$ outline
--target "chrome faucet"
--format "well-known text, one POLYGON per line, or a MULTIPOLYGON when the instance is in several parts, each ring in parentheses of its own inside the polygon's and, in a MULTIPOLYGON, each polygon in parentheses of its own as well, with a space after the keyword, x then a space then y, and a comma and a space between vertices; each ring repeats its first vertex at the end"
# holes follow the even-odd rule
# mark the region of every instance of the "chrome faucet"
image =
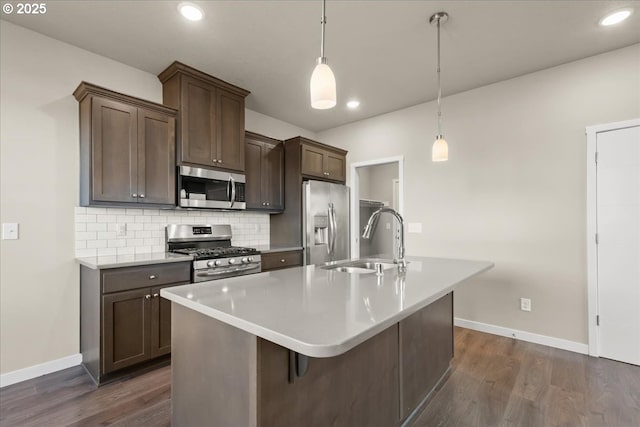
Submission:
POLYGON ((393 215, 398 220, 400 227, 400 235, 397 258, 394 262, 398 264, 401 269, 405 269, 407 264, 405 260, 404 233, 404 221, 402 217, 398 212, 391 208, 387 207, 383 207, 373 212, 369 219, 362 235, 362 238, 367 239, 371 237, 373 225, 376 218, 382 213, 387 212, 393 215))

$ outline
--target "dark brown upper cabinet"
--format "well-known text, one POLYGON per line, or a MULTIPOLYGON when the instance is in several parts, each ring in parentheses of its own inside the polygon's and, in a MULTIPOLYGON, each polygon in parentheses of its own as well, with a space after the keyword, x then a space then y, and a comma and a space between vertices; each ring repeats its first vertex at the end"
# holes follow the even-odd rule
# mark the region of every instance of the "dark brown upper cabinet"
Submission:
POLYGON ((135 204, 152 207, 176 206, 175 145, 176 110, 165 106, 115 92, 83 81, 73 93, 80 105, 80 206, 128 205, 135 204))
POLYGON ((245 135, 245 153, 246 177, 245 196, 248 209, 261 210, 277 212, 284 210, 284 199, 283 176, 284 157, 282 141, 247 131, 245 135))
POLYGON ((178 164, 230 170, 243 172, 245 167, 244 122, 245 116, 244 99, 250 92, 176 61, 158 75, 163 85, 163 103, 179 110, 178 151, 178 164))
POLYGON ((346 180, 346 151, 301 137, 298 137, 286 142, 293 141, 300 145, 301 172, 303 176, 323 180, 344 183, 346 180))

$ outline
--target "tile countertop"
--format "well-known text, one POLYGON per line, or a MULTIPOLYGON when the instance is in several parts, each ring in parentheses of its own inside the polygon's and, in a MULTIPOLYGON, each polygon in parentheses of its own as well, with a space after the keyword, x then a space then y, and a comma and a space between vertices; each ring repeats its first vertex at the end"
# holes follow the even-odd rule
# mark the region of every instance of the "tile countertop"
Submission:
POLYGON ((311 266, 299 267, 162 289, 160 294, 171 301, 297 352, 313 357, 333 357, 345 352, 447 294, 460 282, 493 267, 492 262, 416 257, 408 257, 409 266, 403 275, 395 268, 384 271, 384 275, 379 277, 374 274, 351 274, 311 266))
POLYGON ((163 252, 157 253, 145 253, 126 255, 87 257, 79 257, 75 260, 80 264, 92 269, 101 269, 125 267, 143 265, 178 262, 191 261, 193 258, 189 255, 178 254, 163 252))
POLYGON ((262 253, 272 253, 290 251, 302 250, 304 248, 301 246, 289 246, 267 245, 258 245, 253 247, 262 253))

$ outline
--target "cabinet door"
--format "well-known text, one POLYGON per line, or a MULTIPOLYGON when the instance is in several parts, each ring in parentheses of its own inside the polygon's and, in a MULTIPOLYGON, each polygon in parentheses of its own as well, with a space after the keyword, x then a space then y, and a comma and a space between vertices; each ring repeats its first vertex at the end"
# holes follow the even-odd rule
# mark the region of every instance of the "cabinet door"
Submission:
MULTIPOLYGON (((151 302, 151 357, 157 357, 171 352, 171 302, 160 296, 160 291, 162 287, 151 288, 151 293, 152 297, 151 302)), ((167 285, 170 286, 175 286, 179 284, 167 285)))
POLYGON ((263 144, 260 142, 247 139, 245 147, 245 157, 246 171, 245 175, 246 179, 245 192, 246 207, 250 209, 261 209, 264 208, 262 196, 262 185, 263 176, 262 167, 263 163, 262 158, 262 150, 263 144))
POLYGON ((183 76, 181 92, 182 103, 181 116, 181 153, 182 161, 205 166, 218 166, 217 160, 216 139, 218 133, 216 115, 216 91, 214 87, 193 78, 183 76))
POLYGON ((262 188, 263 200, 267 203, 268 210, 280 210, 284 209, 283 167, 284 163, 283 148, 282 144, 274 145, 268 144, 264 144, 263 149, 263 171, 262 188))
POLYGON ((345 156, 327 151, 325 154, 324 158, 326 177, 328 179, 344 182, 346 179, 346 171, 345 156))
POLYGON ((244 116, 244 98, 218 88, 217 93, 218 130, 217 141, 217 150, 218 167, 240 171, 245 171, 244 116))
POLYGON ((138 109, 138 202, 145 203, 175 205, 176 184, 175 141, 175 119, 159 113, 143 109, 138 109))
POLYGON ((92 171, 91 198, 96 201, 117 202, 137 202, 137 108, 123 103, 95 97, 92 101, 92 138, 91 155, 92 171))
POLYGON ((323 162, 324 162, 324 150, 319 148, 303 144, 301 146, 301 173, 304 175, 308 175, 322 178, 326 178, 323 162))
POLYGON ((121 292, 103 296, 103 367, 104 374, 144 361, 150 357, 150 338, 149 334, 150 326, 150 288, 121 292))

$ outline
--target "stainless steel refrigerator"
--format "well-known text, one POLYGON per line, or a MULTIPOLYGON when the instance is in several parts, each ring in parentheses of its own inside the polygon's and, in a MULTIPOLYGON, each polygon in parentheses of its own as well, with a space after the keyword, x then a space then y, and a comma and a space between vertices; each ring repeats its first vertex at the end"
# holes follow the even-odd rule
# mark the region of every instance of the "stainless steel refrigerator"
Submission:
POLYGON ((311 180, 303 182, 303 242, 305 258, 305 265, 319 265, 327 262, 348 259, 350 255, 349 218, 349 188, 344 185, 311 180))

